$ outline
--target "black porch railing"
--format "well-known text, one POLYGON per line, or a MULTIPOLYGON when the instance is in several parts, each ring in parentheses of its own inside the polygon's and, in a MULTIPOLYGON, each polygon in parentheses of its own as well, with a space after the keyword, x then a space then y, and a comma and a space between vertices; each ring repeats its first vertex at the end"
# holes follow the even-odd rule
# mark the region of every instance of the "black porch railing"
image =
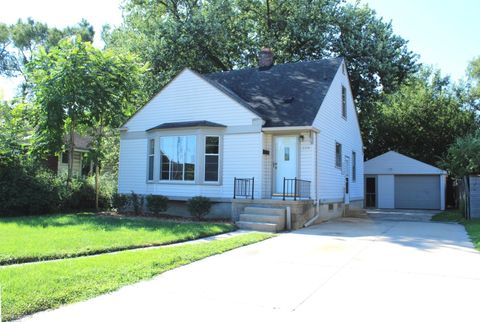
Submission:
POLYGON ((284 178, 283 185, 283 200, 293 197, 293 200, 302 199, 310 199, 310 189, 311 181, 298 179, 297 178, 291 179, 284 178))
POLYGON ((250 178, 236 178, 235 176, 234 181, 234 193, 233 198, 236 199, 237 197, 241 197, 246 199, 249 198, 254 199, 254 177, 250 178))

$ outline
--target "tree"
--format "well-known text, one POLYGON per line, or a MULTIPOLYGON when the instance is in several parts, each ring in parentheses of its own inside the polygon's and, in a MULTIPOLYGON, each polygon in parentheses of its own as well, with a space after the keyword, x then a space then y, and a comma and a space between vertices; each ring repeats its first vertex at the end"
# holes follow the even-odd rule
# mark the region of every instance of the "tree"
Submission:
POLYGON ((134 110, 134 106, 138 99, 140 79, 145 67, 136 62, 135 57, 129 54, 124 54, 110 50, 104 51, 94 48, 90 42, 83 42, 80 37, 73 39, 65 39, 61 40, 58 47, 51 48, 49 52, 42 48, 35 54, 33 59, 28 65, 28 77, 32 80, 37 131, 34 139, 36 152, 40 155, 60 151, 64 143, 64 138, 68 134, 68 149, 69 153, 68 174, 68 181, 71 181, 74 144, 74 134, 78 132, 87 132, 91 129, 96 129, 91 133, 95 138, 96 155, 100 155, 103 148, 101 144, 105 127, 118 127, 134 110))
POLYGON ((48 52, 50 48, 57 46, 60 40, 66 37, 75 36, 80 36, 83 41, 93 41, 94 31, 92 26, 85 20, 74 26, 68 27, 62 30, 57 28, 50 28, 47 24, 36 21, 29 17, 26 21, 19 19, 16 23, 9 26, 5 24, 0 24, 0 75, 4 75, 9 77, 22 76, 27 83, 27 77, 25 67, 30 61, 34 52, 41 47, 48 52))
POLYGON ((440 163, 440 165, 445 167, 449 172, 451 174, 457 178, 461 178, 473 174, 480 174, 480 130, 478 130, 474 133, 457 139, 448 149, 447 154, 444 159, 440 163))
POLYGON ((232 1, 214 0, 207 1, 187 0, 128 0, 124 8, 124 25, 110 32, 104 31, 104 37, 108 47, 123 48, 138 54, 144 61, 152 64, 151 77, 147 78, 146 90, 150 96, 157 92, 175 75, 186 66, 203 73, 255 66, 259 49, 266 46, 272 48, 277 63, 311 60, 343 55, 347 59, 352 88, 361 117, 364 132, 370 129, 368 122, 375 106, 373 102, 381 92, 393 92, 406 78, 417 70, 416 56, 407 49, 407 42, 393 33, 391 25, 376 16, 375 12, 366 6, 346 4, 341 0, 323 0, 319 1, 301 0, 282 1, 278 0, 236 0, 232 1))
POLYGON ((470 82, 469 87, 470 87, 469 98, 471 105, 475 108, 480 112, 480 55, 471 61, 468 66, 467 71, 467 75, 470 82))
POLYGON ((433 164, 445 156, 448 146, 454 142, 458 137, 466 135, 476 130, 479 124, 474 111, 467 108, 463 100, 465 88, 453 85, 448 77, 442 77, 439 71, 434 71, 430 69, 424 69, 416 75, 409 78, 408 83, 401 86, 399 90, 391 94, 384 94, 380 101, 376 103, 376 112, 372 129, 372 135, 365 139, 370 141, 364 143, 369 147, 366 152, 366 159, 370 158, 390 150, 394 150, 425 162, 433 164))

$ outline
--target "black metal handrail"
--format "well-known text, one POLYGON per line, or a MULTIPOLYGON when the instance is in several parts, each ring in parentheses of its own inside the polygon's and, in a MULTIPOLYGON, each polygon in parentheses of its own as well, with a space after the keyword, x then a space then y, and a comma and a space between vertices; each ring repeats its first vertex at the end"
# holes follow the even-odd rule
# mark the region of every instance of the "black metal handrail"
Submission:
POLYGON ((242 197, 246 199, 249 198, 254 199, 254 177, 250 178, 236 178, 235 176, 234 181, 234 189, 233 198, 235 199, 238 197, 242 197))
POLYGON ((298 179, 297 178, 291 179, 284 178, 283 185, 283 201, 288 197, 293 197, 294 200, 301 199, 310 199, 310 189, 311 181, 298 179))

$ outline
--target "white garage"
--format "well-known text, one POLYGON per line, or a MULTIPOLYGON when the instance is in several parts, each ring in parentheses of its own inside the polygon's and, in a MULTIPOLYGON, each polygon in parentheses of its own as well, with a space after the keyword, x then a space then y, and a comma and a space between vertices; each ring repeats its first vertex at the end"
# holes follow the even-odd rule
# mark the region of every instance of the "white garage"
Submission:
POLYGON ((390 151, 386 153, 369 160, 364 163, 365 186, 365 208, 372 208, 425 209, 436 209, 445 210, 446 172, 433 166, 414 159, 393 151, 390 151))

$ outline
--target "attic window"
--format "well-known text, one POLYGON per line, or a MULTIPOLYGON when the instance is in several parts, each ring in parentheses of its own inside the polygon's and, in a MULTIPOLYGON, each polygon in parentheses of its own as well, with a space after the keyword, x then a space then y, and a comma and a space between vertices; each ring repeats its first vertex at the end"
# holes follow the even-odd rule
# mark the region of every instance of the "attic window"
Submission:
POLYGON ((287 97, 283 98, 283 102, 286 103, 292 103, 294 99, 294 98, 292 95, 291 97, 287 97))

